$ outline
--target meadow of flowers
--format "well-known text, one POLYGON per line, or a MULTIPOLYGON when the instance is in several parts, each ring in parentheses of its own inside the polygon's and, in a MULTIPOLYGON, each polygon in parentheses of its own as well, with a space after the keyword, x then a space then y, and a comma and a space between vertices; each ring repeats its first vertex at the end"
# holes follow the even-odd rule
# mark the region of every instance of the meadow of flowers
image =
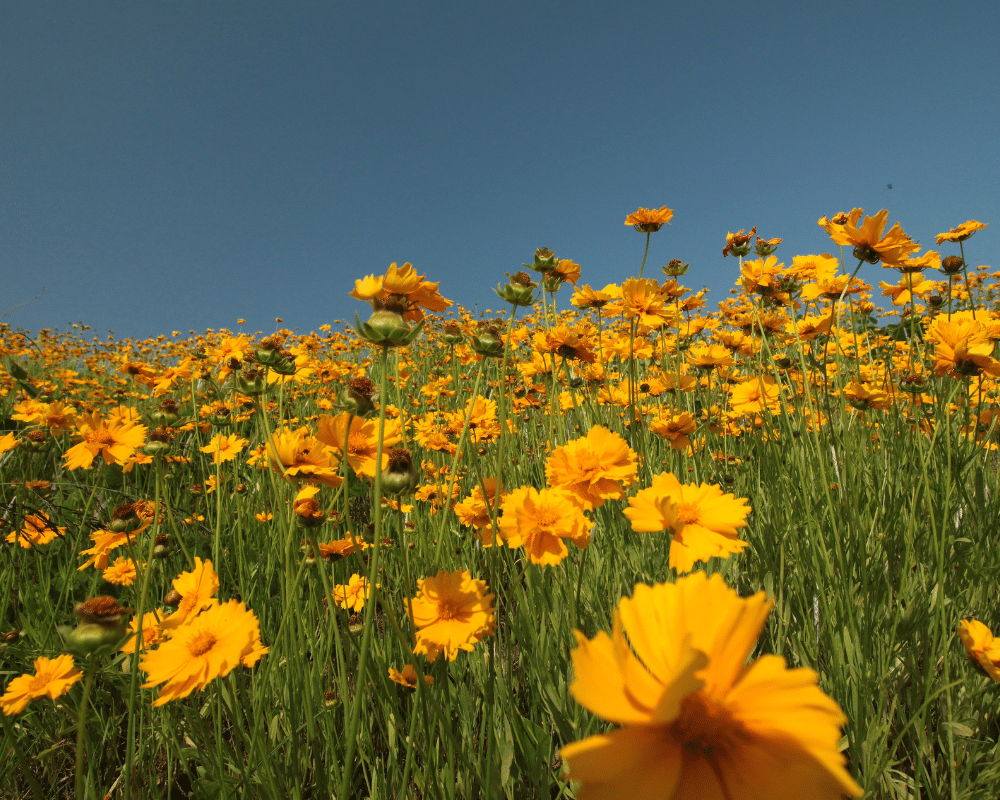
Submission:
POLYGON ((174 332, 144 341, 89 338, 86 325, 32 335, 0 325, 0 541, 4 541, 0 577, 0 795, 4 798, 672 798, 983 798, 1000 796, 996 698, 1000 669, 995 580, 1000 568, 997 443, 1000 439, 997 274, 967 262, 987 225, 972 220, 937 236, 938 250, 923 251, 885 211, 822 217, 832 252, 780 260, 780 241, 741 231, 723 242, 736 288, 711 310, 707 293, 682 286, 689 265, 672 259, 651 279, 673 212, 665 207, 630 214, 638 277, 595 289, 581 266, 544 248, 496 288, 498 310, 473 315, 446 300, 447 289, 407 264, 356 280, 357 321, 323 326, 318 333, 174 332), (857 277, 863 264, 882 264, 887 279, 876 288, 857 277))

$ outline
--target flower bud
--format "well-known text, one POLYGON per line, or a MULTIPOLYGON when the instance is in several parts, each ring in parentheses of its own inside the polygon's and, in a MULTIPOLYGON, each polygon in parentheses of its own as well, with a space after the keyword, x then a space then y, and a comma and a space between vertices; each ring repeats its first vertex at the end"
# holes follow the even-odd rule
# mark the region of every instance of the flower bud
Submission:
POLYGON ((111 522, 109 526, 111 531, 115 533, 123 533, 135 531, 142 525, 142 520, 136 512, 136 504, 132 503, 126 503, 116 507, 112 514, 111 522))
POLYGON ((149 442, 140 449, 144 454, 155 457, 161 457, 166 455, 171 451, 172 447, 173 436, 171 432, 164 429, 150 431, 149 438, 149 442))
POLYGON ((414 465, 412 456, 408 450, 401 448, 392 448, 388 454, 388 469, 382 473, 382 487, 386 495, 398 495, 412 493, 419 482, 419 472, 414 465))
POLYGON ((29 432, 19 439, 18 443, 21 448, 29 452, 38 452, 42 450, 46 443, 47 436, 45 432, 40 430, 36 430, 29 432))
POLYGON ((464 335, 461 327, 456 321, 449 321, 443 324, 442 340, 449 345, 456 345, 461 344, 464 340, 464 335))
POLYGON ((153 555, 153 559, 166 559, 174 550, 169 534, 161 533, 156 536, 154 544, 153 555))
POLYGON ((254 369, 244 371, 246 372, 236 378, 236 384, 239 391, 243 394, 250 396, 258 396, 264 393, 266 386, 266 382, 262 374, 254 369))
POLYGON ((178 607, 183 598, 183 596, 175 589, 171 589, 163 598, 163 604, 170 607, 178 607))
POLYGON ((343 389, 340 398, 340 405, 355 416, 363 418, 367 417, 375 411, 373 400, 375 393, 375 385, 369 378, 361 376, 351 379, 343 389))
POLYGON ((15 644, 19 641, 20 637, 20 631, 16 630, 11 630, 3 635, 2 640, 4 644, 15 644))
POLYGON ((99 596, 76 605, 74 610, 79 620, 79 624, 67 637, 67 646, 70 651, 80 656, 87 656, 115 646, 126 636, 127 632, 122 620, 132 613, 132 609, 121 607, 115 598, 108 596, 99 596))
POLYGON ((541 273, 552 272, 558 265, 558 260, 555 255, 554 251, 544 247, 536 248, 532 264, 523 264, 525 267, 541 273))
POLYGON ((373 313, 366 323, 360 323, 356 315, 356 331, 360 337, 371 343, 385 347, 397 347, 409 345, 415 339, 422 327, 423 320, 413 327, 404 319, 403 314, 406 310, 408 302, 405 295, 390 295, 385 301, 373 300, 373 313))
POLYGON ((944 274, 951 275, 959 274, 964 266, 964 260, 959 256, 952 255, 942 259, 941 266, 941 270, 944 274))
POLYGON ((527 273, 521 271, 513 275, 506 273, 510 280, 507 284, 499 285, 495 291, 499 297, 514 306, 531 306, 535 301, 534 289, 539 285, 531 280, 527 273))
POLYGON ((685 275, 689 269, 690 264, 679 259, 672 259, 669 263, 660 269, 667 278, 676 278, 685 275))
POLYGON ((476 333, 472 334, 472 346, 473 350, 484 357, 501 357, 504 350, 504 345, 499 327, 496 323, 484 320, 480 322, 476 333))
POLYGON ((218 427, 226 427, 232 424, 233 420, 230 410, 225 405, 220 405, 212 409, 212 413, 206 418, 211 425, 218 427))

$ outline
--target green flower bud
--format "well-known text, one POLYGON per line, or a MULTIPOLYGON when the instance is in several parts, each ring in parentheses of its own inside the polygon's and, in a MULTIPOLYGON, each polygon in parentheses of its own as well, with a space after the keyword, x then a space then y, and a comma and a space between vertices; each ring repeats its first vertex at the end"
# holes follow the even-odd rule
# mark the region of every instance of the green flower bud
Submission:
POLYGON ((388 454, 389 460, 388 469, 382 473, 382 486, 384 494, 392 496, 412 493, 419 482, 419 472, 414 465, 410 452, 402 448, 394 448, 388 454))
POLYGON ((547 248, 536 248, 532 264, 522 264, 528 268, 543 273, 554 271, 558 265, 558 260, 553 251, 547 248))

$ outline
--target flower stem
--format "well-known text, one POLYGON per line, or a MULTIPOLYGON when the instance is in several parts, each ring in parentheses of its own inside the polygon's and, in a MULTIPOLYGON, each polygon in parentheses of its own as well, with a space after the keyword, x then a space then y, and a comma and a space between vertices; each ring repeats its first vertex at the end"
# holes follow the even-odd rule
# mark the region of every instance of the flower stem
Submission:
POLYGON ((92 654, 88 659, 87 670, 83 692, 79 708, 77 723, 76 759, 75 782, 75 795, 78 800, 86 800, 85 789, 89 781, 85 782, 84 773, 86 766, 86 728, 87 708, 94 681, 96 669, 96 660, 92 654))

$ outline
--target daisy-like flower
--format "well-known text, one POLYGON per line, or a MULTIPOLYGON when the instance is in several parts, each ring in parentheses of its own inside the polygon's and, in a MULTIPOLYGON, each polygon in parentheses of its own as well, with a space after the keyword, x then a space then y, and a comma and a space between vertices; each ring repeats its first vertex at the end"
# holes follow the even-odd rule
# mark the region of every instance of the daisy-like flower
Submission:
POLYGON ((371 591, 366 579, 357 574, 353 574, 350 578, 348 584, 338 584, 333 587, 333 598, 339 607, 359 613, 364 607, 366 602, 370 597, 371 591))
POLYGON ((474 645, 494 632, 493 596, 484 580, 472 579, 469 572, 460 570, 446 572, 441 570, 435 576, 418 580, 418 595, 407 604, 407 614, 412 613, 412 621, 416 630, 417 642, 413 653, 426 655, 428 661, 435 661, 442 653, 448 661, 453 661, 460 650, 472 651, 474 645))
POLYGON ((172 638, 142 656, 139 667, 147 673, 147 681, 142 688, 150 688, 164 684, 152 706, 161 706, 170 701, 188 696, 195 690, 200 690, 217 677, 225 677, 249 655, 253 653, 259 640, 259 624, 255 615, 242 603, 232 600, 224 604, 213 606, 176 630, 172 638))
POLYGON ((161 624, 161 630, 170 634, 176 631, 203 609, 216 606, 219 601, 214 597, 219 588, 218 576, 210 560, 203 561, 196 555, 194 569, 189 572, 182 572, 172 583, 173 587, 182 597, 176 611, 165 618, 161 624))
POLYGON ((588 363, 594 363, 597 357, 582 335, 564 323, 560 324, 547 331, 541 331, 535 334, 533 341, 535 349, 542 353, 550 353, 562 358, 581 361, 588 363))
POLYGON ((720 487, 703 483, 698 486, 681 484, 673 474, 662 473, 653 477, 651 487, 642 490, 629 500, 629 507, 622 512, 631 522, 633 531, 642 532, 673 531, 673 537, 670 549, 669 566, 682 573, 690 572, 696 561, 706 561, 712 557, 727 557, 744 549, 748 544, 738 538, 738 529, 746 526, 746 518, 750 512, 746 499, 723 493, 720 487))
POLYGON ((0 454, 7 452, 14 449, 18 446, 18 438, 11 431, 0 438, 0 454))
MULTIPOLYGON (((401 671, 393 668, 388 668, 388 675, 391 680, 409 689, 416 689, 418 677, 415 667, 411 664, 406 664, 401 671)), ((425 684, 429 686, 434 684, 434 677, 426 674, 424 677, 425 684)))
MULTIPOLYGON (((321 558, 331 561, 337 561, 355 552, 355 544, 350 537, 326 542, 319 542, 318 546, 321 558)), ((365 544, 359 540, 358 543, 363 549, 365 544)))
POLYGON ((894 266, 907 259, 909 255, 919 250, 919 244, 911 239, 903 230, 898 221, 888 232, 884 233, 889 211, 884 209, 874 216, 866 216, 864 221, 859 221, 864 210, 856 207, 846 217, 842 223, 822 217, 818 222, 837 245, 854 247, 854 257, 873 264, 881 261, 888 266, 894 266))
POLYGON ((689 435, 695 432, 697 428, 696 421, 690 413, 684 412, 678 415, 664 414, 653 419, 649 424, 650 431, 670 441, 670 449, 682 451, 691 446, 689 435))
POLYGON ((130 586, 133 584, 136 578, 136 570, 134 562, 130 558, 122 557, 118 557, 114 562, 103 571, 102 576, 106 581, 115 585, 130 586))
MULTIPOLYGON (((482 488, 478 485, 473 488, 470 496, 454 506, 454 510, 462 526, 470 527, 479 532, 484 547, 492 547, 494 538, 492 529, 491 510, 497 509, 497 478, 484 478, 483 482, 487 493, 484 499, 482 488)), ((500 491, 500 503, 508 496, 509 492, 500 491)))
POLYGON ((1000 376, 1000 363, 992 357, 994 346, 985 326, 977 320, 963 316, 956 315, 949 321, 944 315, 935 318, 926 335, 927 341, 935 343, 933 372, 938 376, 946 374, 958 378, 985 373, 994 377, 1000 376))
POLYGON ((624 487, 630 486, 635 477, 637 469, 637 455, 628 445, 622 437, 602 426, 593 426, 586 436, 569 442, 553 451, 546 464, 546 477, 550 487, 563 489, 576 497, 585 511, 602 506, 606 500, 624 498, 624 487))
POLYGON ((22 549, 29 549, 35 546, 47 544, 59 536, 65 536, 65 527, 52 526, 45 512, 39 512, 25 515, 21 530, 7 535, 6 541, 10 543, 17 542, 22 549))
POLYGON ((571 780, 582 782, 575 795, 582 800, 621 798, 661 798, 665 800, 700 800, 704 798, 811 798, 815 800, 837 800, 843 796, 860 797, 863 792, 847 771, 839 746, 845 717, 836 703, 818 688, 818 674, 807 668, 788 669, 783 658, 769 654, 746 663, 773 604, 762 592, 742 599, 717 574, 708 579, 701 571, 671 584, 637 585, 632 598, 621 599, 610 636, 601 631, 591 640, 576 631, 578 646, 572 653, 574 680, 569 689, 578 703, 599 716, 623 726, 569 745, 560 750, 571 780))
POLYGON ((334 488, 342 484, 342 479, 338 474, 339 462, 334 454, 318 439, 312 435, 308 428, 303 427, 293 431, 288 428, 275 432, 269 441, 267 449, 271 468, 290 479, 315 481, 334 488))
POLYGON ((588 284, 577 288, 570 300, 571 304, 582 309, 599 309, 618 298, 614 291, 608 291, 609 286, 602 290, 594 290, 588 284))
POLYGON ((356 299, 383 305, 390 296, 395 295, 402 297, 406 306, 403 316, 408 321, 417 322, 424 318, 423 310, 436 311, 445 311, 452 303, 439 294, 439 283, 426 281, 424 275, 419 275, 410 263, 406 263, 400 268, 393 262, 384 276, 371 275, 355 282, 355 289, 348 294, 356 299))
POLYGON ((974 220, 970 220, 955 228, 951 228, 949 232, 938 234, 935 238, 936 244, 941 244, 945 242, 963 242, 968 239, 975 233, 988 227, 988 223, 982 223, 974 220))
POLYGON ((72 685, 81 679, 83 673, 74 667, 73 658, 69 655, 61 655, 53 659, 42 656, 36 659, 33 664, 35 673, 22 675, 11 680, 0 700, 0 707, 5 715, 10 716, 21 713, 27 706, 31 700, 46 697, 54 700, 67 692, 72 685))
MULTIPOLYGON (((347 461, 357 475, 374 479, 376 471, 376 460, 378 444, 378 427, 379 423, 377 419, 363 419, 345 412, 335 417, 324 415, 318 421, 316 438, 337 453, 340 458, 344 458, 343 452, 346 438, 347 442, 347 461), (349 417, 350 423, 349 433, 347 428, 349 417)), ((401 441, 401 425, 399 419, 386 419, 383 443, 382 470, 387 468, 389 448, 401 441)))
POLYGON ((637 231, 650 233, 658 231, 664 224, 669 224, 674 212, 665 206, 658 209, 649 209, 640 207, 637 211, 627 216, 624 225, 633 226, 637 231))
POLYGON ((213 464, 224 463, 236 459, 240 452, 249 444, 248 440, 242 438, 235 434, 230 435, 216 434, 206 446, 200 448, 200 452, 211 454, 213 464))
POLYGON ((718 344, 699 344, 694 346, 688 351, 687 360, 689 364, 708 373, 718 367, 727 367, 736 365, 731 352, 725 345, 718 344))
POLYGON ((749 242, 756 233, 756 225, 751 229, 749 234, 745 234, 745 229, 741 229, 736 233, 727 232, 726 239, 726 244, 722 252, 724 258, 730 255, 735 255, 739 256, 746 255, 750 249, 749 242))
POLYGON ((652 329, 657 329, 674 320, 675 314, 672 302, 655 279, 627 279, 622 286, 623 310, 627 319, 637 318, 642 326, 652 329))
POLYGON ((991 678, 995 681, 1000 682, 1000 643, 994 637, 989 627, 976 619, 960 620, 958 627, 958 634, 971 660, 991 678))
POLYGON ((730 394, 730 407, 735 413, 744 415, 761 413, 766 409, 776 411, 778 407, 779 387, 775 380, 769 376, 764 376, 750 379, 733 387, 730 394))
POLYGON ((147 428, 132 421, 121 417, 104 420, 95 412, 91 414, 83 414, 77 424, 77 435, 82 437, 82 441, 64 453, 65 465, 68 470, 90 467, 95 457, 100 455, 107 465, 115 463, 123 466, 135 453, 137 448, 145 442, 147 428))
MULTIPOLYGON (((146 650, 164 640, 163 632, 159 626, 163 616, 158 611, 144 612, 142 623, 142 642, 141 649, 146 650)), ((136 649, 138 615, 133 615, 128 627, 130 636, 120 648, 120 652, 133 654, 136 649)))
POLYGON ((513 490, 504 501, 502 507, 502 515, 498 522, 500 535, 511 549, 523 546, 531 563, 540 565, 551 566, 559 564, 569 553, 565 541, 570 541, 580 548, 585 549, 589 542, 591 525, 573 495, 561 489, 543 489, 539 491, 532 487, 523 487, 513 490))

